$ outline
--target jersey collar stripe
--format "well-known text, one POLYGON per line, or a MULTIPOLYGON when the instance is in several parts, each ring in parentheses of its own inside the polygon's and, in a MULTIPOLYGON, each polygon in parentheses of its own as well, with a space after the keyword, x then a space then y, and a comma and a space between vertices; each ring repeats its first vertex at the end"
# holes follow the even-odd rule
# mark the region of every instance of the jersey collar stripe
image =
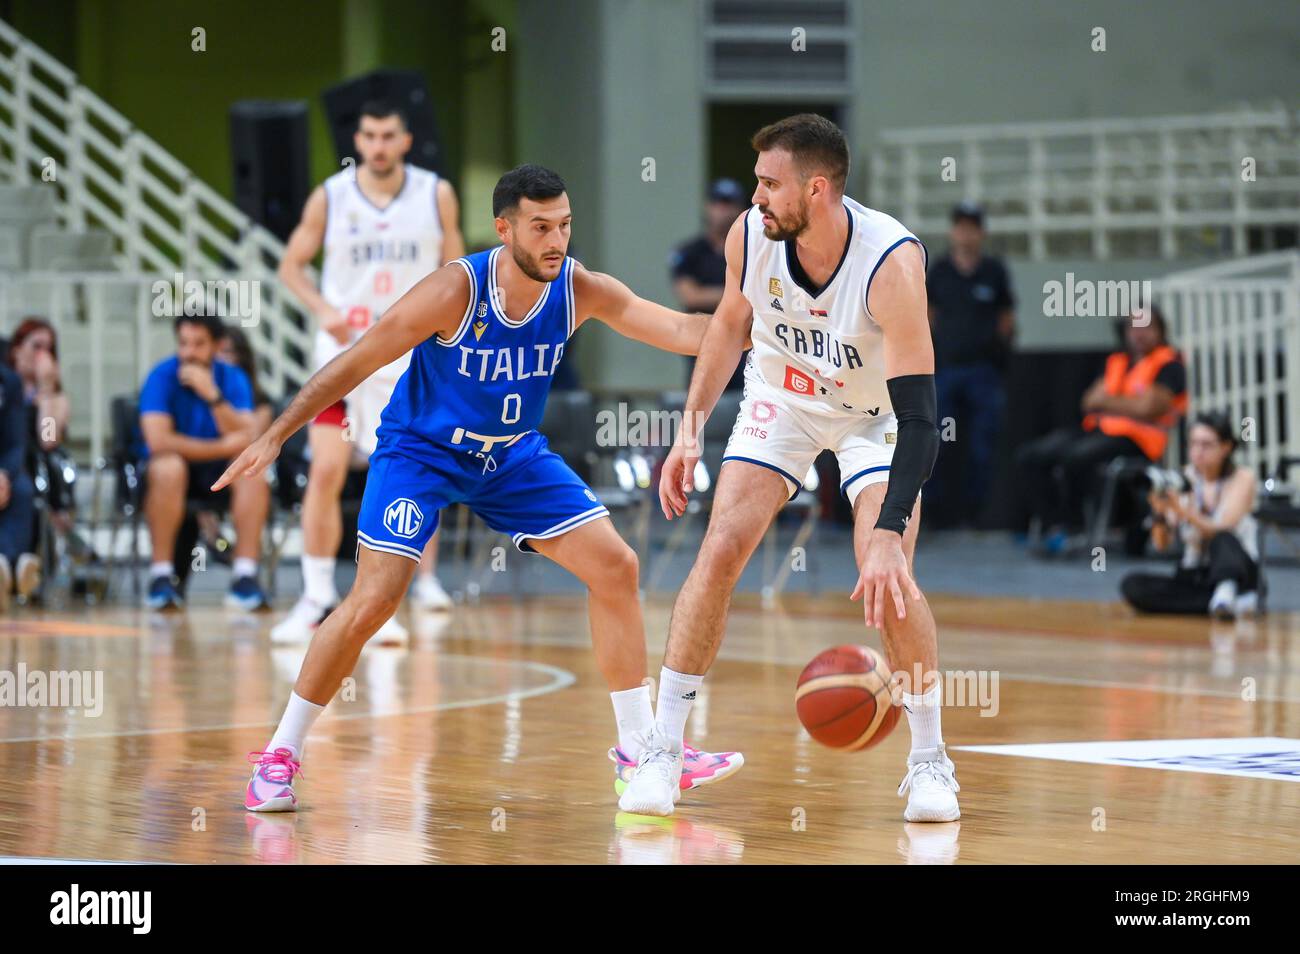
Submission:
POLYGON ((744 215, 742 221, 743 236, 742 257, 742 271, 740 279, 740 289, 743 295, 745 286, 745 281, 747 273, 749 242, 749 220, 753 210, 753 206, 751 210, 744 215))
POLYGON ((455 333, 451 338, 444 340, 436 335, 432 336, 438 344, 448 347, 454 346, 462 339, 469 327, 479 298, 476 275, 473 268, 465 258, 455 259, 454 263, 461 266, 467 274, 469 282, 469 302, 462 320, 455 333))
POLYGON ((909 235, 898 239, 881 254, 867 280, 864 294, 863 305, 870 317, 871 313, 869 306, 869 294, 871 283, 876 273, 892 251, 907 242, 914 242, 920 246, 925 257, 925 248, 919 239, 909 235))
POLYGON ((832 285, 848 258, 855 234, 855 222, 852 211, 846 203, 843 207, 846 213, 848 228, 844 249, 834 271, 823 285, 815 289, 804 285, 799 276, 807 277, 797 259, 796 240, 787 240, 784 244, 787 269, 792 281, 812 298, 816 299, 826 292, 832 285))
POLYGON ((567 273, 565 280, 567 296, 568 337, 571 337, 576 329, 576 305, 573 287, 574 262, 570 259, 565 262, 567 273))
POLYGON ((854 474, 840 484, 841 492, 844 492, 854 482, 863 477, 873 473, 891 470, 891 465, 880 465, 867 468, 854 474))
POLYGON ((539 297, 527 314, 518 321, 511 321, 498 306, 499 287, 496 281, 496 267, 499 256, 505 246, 498 246, 491 254, 487 268, 490 291, 489 297, 492 309, 499 319, 506 325, 513 328, 521 327, 534 317, 542 308, 548 299, 552 283, 546 283, 539 297))
POLYGON ((393 197, 388 204, 382 207, 375 205, 365 194, 361 187, 354 171, 351 181, 360 197, 376 211, 382 215, 386 213, 395 206, 399 199, 404 195, 411 178, 409 165, 403 164, 402 171, 403 179, 398 191, 393 197))

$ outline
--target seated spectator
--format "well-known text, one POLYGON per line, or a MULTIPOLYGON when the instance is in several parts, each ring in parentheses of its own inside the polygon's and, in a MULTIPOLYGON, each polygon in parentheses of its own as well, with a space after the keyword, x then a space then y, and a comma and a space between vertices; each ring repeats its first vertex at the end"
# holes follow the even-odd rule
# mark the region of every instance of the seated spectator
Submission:
MULTIPOLYGON (((687 312, 714 313, 723 295, 726 275, 725 242, 729 230, 741 213, 749 207, 749 196, 737 181, 725 178, 716 180, 710 187, 705 208, 705 232, 675 248, 669 262, 673 289, 681 308, 687 312)), ((743 390, 745 357, 743 355, 725 389, 743 390)), ((687 385, 696 359, 688 358, 687 385)))
POLYGON ((0 363, 0 612, 7 611, 16 584, 19 596, 26 597, 36 590, 40 582, 40 566, 38 558, 30 551, 35 525, 35 487, 26 467, 28 421, 20 377, 4 363, 0 363))
MULTIPOLYGON (((140 397, 140 424, 148 460, 145 475, 145 515, 151 537, 153 558, 147 603, 153 609, 179 608, 183 603, 173 561, 177 536, 185 517, 187 501, 198 501, 205 509, 224 510, 225 492, 214 493, 209 489, 231 460, 252 441, 255 427, 253 396, 247 376, 238 368, 215 357, 224 326, 216 317, 183 316, 176 319, 177 354, 163 360, 150 371, 140 397)), ((232 581, 226 604, 246 609, 259 609, 268 605, 257 577, 260 540, 269 509, 270 493, 266 478, 238 478, 230 488, 230 509, 236 533, 232 581)))
POLYGON ((254 439, 261 436, 269 427, 274 417, 272 402, 265 392, 260 388, 253 349, 248 337, 241 328, 234 326, 224 326, 222 337, 219 342, 217 356, 218 360, 240 368, 248 378, 253 401, 254 439))
POLYGON ((1178 352, 1167 342, 1165 321, 1158 307, 1133 311, 1125 326, 1125 349, 1109 355, 1104 372, 1085 393, 1080 405, 1085 416, 1080 427, 1059 429, 1020 447, 1016 461, 1022 470, 1032 518, 1040 534, 1045 534, 1044 549, 1052 555, 1065 549, 1070 533, 1082 526, 1082 502, 1093 490, 1099 466, 1120 457, 1157 462, 1164 454, 1168 433, 1187 408, 1186 370, 1178 352))
POLYGON ((1253 514, 1257 493, 1257 479, 1250 469, 1236 466, 1232 457, 1238 441, 1226 416, 1215 412, 1197 416, 1188 436, 1187 490, 1181 493, 1168 489, 1149 496, 1154 518, 1153 539, 1158 549, 1165 550, 1176 532, 1184 544, 1181 564, 1173 576, 1139 572, 1130 573, 1122 579, 1121 590, 1126 600, 1139 611, 1152 613, 1211 614, 1221 618, 1251 616, 1258 610, 1259 564, 1257 523, 1253 514))
POLYGON ((19 324, 5 350, 6 361, 21 379, 28 423, 27 472, 34 480, 39 472, 44 474, 47 486, 44 495, 51 521, 61 533, 70 533, 75 502, 72 483, 64 475, 72 471, 70 459, 61 451, 70 418, 70 403, 62 387, 58 355, 57 335, 50 322, 38 317, 27 317, 19 324))
MULTIPOLYGON (((228 325, 222 328, 223 335, 219 342, 217 356, 218 360, 240 368, 248 378, 253 399, 253 438, 261 436, 275 417, 270 399, 260 387, 257 376, 256 363, 251 343, 241 328, 228 325)), ((219 513, 209 510, 201 510, 196 515, 197 525, 194 531, 220 562, 229 563, 233 547, 221 532, 219 513)))

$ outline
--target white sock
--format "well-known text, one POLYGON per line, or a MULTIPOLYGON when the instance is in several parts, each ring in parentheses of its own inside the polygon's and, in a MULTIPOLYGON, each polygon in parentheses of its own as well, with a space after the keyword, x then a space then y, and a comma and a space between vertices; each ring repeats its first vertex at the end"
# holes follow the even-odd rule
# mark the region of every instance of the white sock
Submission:
POLYGON ((315 704, 301 697, 295 691, 291 695, 281 720, 272 738, 265 751, 273 752, 278 748, 289 748, 296 760, 301 760, 306 736, 315 720, 326 707, 315 704))
POLYGON ((940 714, 941 706, 941 686, 937 684, 924 694, 902 693, 902 701, 907 717, 912 737, 911 752, 914 754, 922 750, 932 750, 942 743, 940 714))
POLYGON ((151 563, 150 568, 150 576, 153 577, 165 576, 169 577, 174 575, 174 569, 172 561, 156 561, 151 563))
POLYGON ((643 739, 654 726, 655 721, 652 709, 649 687, 644 684, 630 689, 610 693, 616 719, 620 748, 627 757, 634 761, 639 759, 643 739))
POLYGON ((336 560, 332 557, 320 557, 303 554, 301 560, 304 582, 304 594, 311 602, 326 609, 339 601, 334 576, 336 560))
POLYGON ((258 567, 257 560, 253 558, 243 557, 236 557, 233 561, 232 571, 234 579, 239 579, 245 577, 255 577, 257 573, 258 567))
POLYGON ((656 732, 671 745, 679 749, 683 746, 685 726, 693 703, 704 678, 702 674, 684 674, 662 667, 656 710, 656 732))

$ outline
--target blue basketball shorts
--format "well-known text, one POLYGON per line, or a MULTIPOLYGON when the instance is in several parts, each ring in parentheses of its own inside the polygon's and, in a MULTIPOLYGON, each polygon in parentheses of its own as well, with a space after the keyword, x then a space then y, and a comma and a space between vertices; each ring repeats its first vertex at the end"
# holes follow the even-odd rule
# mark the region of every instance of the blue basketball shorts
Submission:
POLYGON ((381 432, 378 447, 370 459, 367 481, 358 520, 358 544, 377 551, 405 556, 418 562, 425 545, 436 530, 441 509, 453 503, 464 503, 494 531, 509 534, 521 552, 534 552, 527 541, 554 538, 609 514, 605 506, 561 457, 549 449, 545 437, 534 431, 488 458, 381 432))

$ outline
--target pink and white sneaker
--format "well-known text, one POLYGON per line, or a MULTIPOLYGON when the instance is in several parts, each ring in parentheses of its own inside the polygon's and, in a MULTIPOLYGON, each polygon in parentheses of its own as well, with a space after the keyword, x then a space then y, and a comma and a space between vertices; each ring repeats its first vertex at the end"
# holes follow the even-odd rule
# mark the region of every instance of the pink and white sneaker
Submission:
POLYGON ((246 790, 245 807, 249 812, 290 812, 296 810, 296 799, 293 789, 293 778, 301 773, 300 763, 294 759, 291 749, 281 747, 272 752, 251 752, 247 759, 256 766, 246 790))
MULTIPOLYGON (((738 771, 744 764, 744 756, 738 752, 709 753, 685 743, 683 747, 683 764, 680 786, 682 792, 719 781, 738 771)), ((615 791, 620 797, 625 791, 638 762, 630 759, 619 747, 609 749, 608 756, 616 765, 615 791)))

